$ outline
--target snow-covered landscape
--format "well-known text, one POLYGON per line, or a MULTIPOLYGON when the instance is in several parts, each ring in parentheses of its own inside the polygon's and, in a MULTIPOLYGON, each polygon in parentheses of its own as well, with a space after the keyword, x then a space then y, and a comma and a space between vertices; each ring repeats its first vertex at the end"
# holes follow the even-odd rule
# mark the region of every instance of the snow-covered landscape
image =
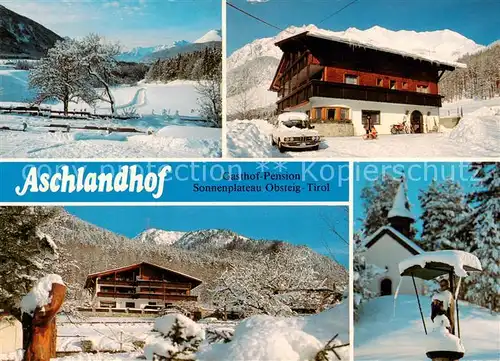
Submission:
MULTIPOLYGON (((90 158, 185 157, 195 158, 202 157, 219 157, 221 153, 221 128, 214 128, 202 120, 196 109, 199 95, 196 90, 196 82, 178 80, 167 84, 143 83, 133 86, 121 86, 113 90, 118 113, 135 109, 139 117, 127 120, 109 119, 80 119, 52 119, 45 116, 27 116, 0 114, 0 127, 23 130, 23 123, 27 124, 27 132, 0 130, 0 156, 7 158, 90 158), (125 132, 113 133, 106 130, 98 130, 84 129, 87 127, 97 126, 105 129, 126 128, 134 129, 142 133, 125 132), (67 125, 77 129, 66 130, 67 125), (63 127, 54 128, 56 124, 63 127)), ((8 69, 4 67, 0 72, 0 83, 4 89, 0 96, 0 107, 21 106, 23 101, 33 95, 28 89, 28 71, 8 69)), ((83 102, 70 105, 70 110, 94 112, 93 108, 83 102)), ((95 108, 95 113, 108 114, 109 105, 101 102, 95 108)), ((48 106, 55 110, 63 110, 62 102, 48 106)))
MULTIPOLYGON (((500 323, 499 309, 498 246, 498 177, 500 168, 498 163, 468 163, 467 171, 471 176, 450 178, 443 174, 426 177, 423 170, 398 179, 393 177, 392 170, 381 171, 378 179, 356 188, 355 211, 360 215, 361 227, 355 231, 353 265, 355 322, 354 327, 354 360, 422 360, 429 356, 428 352, 457 352, 463 354, 459 357, 448 356, 452 359, 487 361, 497 360, 499 355, 500 323)), ((454 170, 465 164, 449 163, 454 170)), ((430 166, 441 167, 433 162, 430 166)), ((402 168, 406 171, 412 164, 402 168)))
MULTIPOLYGON (((249 361, 260 360, 293 361, 313 360, 316 354, 338 333, 334 345, 341 345, 349 341, 349 329, 347 301, 331 309, 316 315, 287 318, 278 318, 264 315, 251 317, 242 321, 219 321, 212 319, 203 320, 196 323, 189 321, 189 329, 199 332, 202 341, 195 356, 195 360, 220 361, 249 361), (216 340, 219 335, 226 335, 231 341, 224 343, 222 339, 216 340)), ((167 349, 168 342, 161 336, 161 323, 158 327, 158 318, 107 317, 76 319, 61 315, 58 319, 58 329, 57 352, 76 354, 58 358, 58 360, 108 360, 141 359, 145 353, 139 345, 144 345, 147 360, 152 358, 151 349, 161 356, 161 349, 167 349), (95 355, 83 352, 82 341, 91 342, 92 350, 102 352, 95 355)), ((349 347, 345 346, 335 349, 342 360, 349 360, 349 347)), ((335 356, 331 353, 325 360, 333 360, 335 356)))
MULTIPOLYGON (((61 208, 31 207, 0 207, 1 225, 26 221, 22 229, 11 227, 3 232, 5 239, 18 239, 19 234, 28 234, 27 239, 12 246, 10 241, 0 243, 0 256, 10 261, 0 265, 0 332, 0 345, 0 360, 17 361, 22 353, 22 325, 33 324, 24 331, 31 343, 25 350, 29 355, 54 348, 51 357, 63 360, 103 360, 146 359, 234 361, 274 360, 283 361, 329 361, 350 359, 349 330, 349 304, 347 296, 347 269, 332 257, 315 252, 311 247, 282 241, 250 238, 227 229, 199 229, 195 226, 183 231, 172 231, 159 228, 146 228, 128 238, 80 219, 61 208), (45 342, 39 335, 57 331, 56 343, 40 347, 38 343, 45 342), (23 278, 24 263, 32 276, 23 278), (111 296, 110 281, 119 285, 111 296), (6 273, 14 267, 19 271, 6 273)), ((134 217, 125 221, 142 224, 150 211, 138 207, 134 217)), ((346 218, 331 218, 341 236, 347 231, 346 218)), ((329 224, 325 223, 325 232, 330 232, 329 224)), ((339 215, 348 216, 345 208, 339 215)), ((167 219, 170 211, 164 210, 167 219)), ((261 211, 257 217, 265 217, 261 211)))
MULTIPOLYGON (((396 300, 391 296, 386 296, 367 301, 360 315, 360 321, 355 324, 354 355, 355 360, 400 360, 417 361, 425 359, 425 347, 426 339, 431 336, 426 336, 423 327, 415 295, 400 295, 396 300)), ((492 361, 498 359, 499 346, 498 341, 500 316, 485 309, 466 302, 460 302, 460 325, 462 341, 466 351, 466 356, 461 360, 468 361, 492 361)), ((430 301, 428 297, 421 297, 424 315, 430 315, 430 301)), ((433 324, 430 317, 426 316, 425 321, 428 327, 432 330, 433 324)), ((408 278, 407 282, 412 282, 408 278)))
POLYGON ((78 38, 62 37, 34 21, 0 5, 0 24, 5 33, 0 40, 1 54, 6 59, 0 60, 0 156, 6 158, 111 158, 166 157, 213 158, 222 156, 221 142, 220 71, 221 56, 220 49, 222 40, 219 30, 210 30, 200 34, 192 41, 180 40, 164 45, 131 48, 126 46, 127 39, 115 42, 88 29, 78 38))
POLYGON ((500 97, 488 94, 488 98, 477 96, 472 87, 463 90, 463 98, 457 98, 453 76, 444 76, 443 91, 453 95, 454 99, 445 99, 439 113, 440 117, 461 117, 459 125, 454 128, 448 124, 438 126, 437 131, 424 134, 401 134, 395 135, 379 134, 376 140, 364 141, 361 136, 325 136, 318 151, 286 152, 282 154, 271 144, 270 134, 275 117, 277 93, 269 90, 283 53, 275 43, 307 31, 314 37, 330 39, 363 48, 374 48, 402 55, 407 58, 424 59, 431 62, 438 61, 455 66, 459 69, 464 66, 455 62, 471 54, 478 54, 499 45, 482 46, 452 30, 443 30, 422 32, 402 30, 394 31, 377 26, 364 30, 353 28, 338 32, 320 29, 313 24, 301 27, 290 27, 273 37, 258 39, 233 52, 227 59, 228 75, 228 116, 227 129, 228 155, 235 158, 248 157, 346 158, 353 157, 371 157, 375 154, 380 157, 494 157, 500 154, 500 97), (474 98, 465 98, 472 93, 474 98))

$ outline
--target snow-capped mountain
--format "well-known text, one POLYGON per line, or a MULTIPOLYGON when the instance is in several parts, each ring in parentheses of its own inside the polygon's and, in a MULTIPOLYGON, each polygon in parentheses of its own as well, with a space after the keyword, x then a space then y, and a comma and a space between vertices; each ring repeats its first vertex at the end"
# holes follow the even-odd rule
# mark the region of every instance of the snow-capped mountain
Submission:
POLYGON ((219 30, 211 30, 192 43, 185 40, 176 41, 169 45, 161 45, 150 47, 137 47, 124 52, 117 57, 117 60, 129 62, 151 62, 157 59, 166 59, 174 57, 178 55, 195 51, 202 50, 207 47, 221 47, 222 40, 221 31, 219 30))
POLYGON ((1 5, 0 6, 0 57, 32 58, 37 59, 43 56, 50 48, 54 46, 55 42, 62 39, 60 36, 36 22, 28 18, 14 12, 1 5))
POLYGON ((190 44, 189 41, 181 40, 169 45, 160 45, 148 47, 136 47, 126 51, 122 52, 117 58, 117 60, 127 62, 140 62, 146 57, 151 55, 151 54, 175 47, 181 47, 190 44))
MULTIPOLYGON (((270 58, 275 59, 277 65, 283 53, 274 43, 306 31, 316 32, 322 36, 340 38, 366 45, 380 47, 428 58, 445 61, 455 61, 463 55, 483 50, 484 46, 480 45, 458 33, 450 30, 443 30, 423 32, 410 31, 406 30, 394 31, 377 26, 364 30, 353 28, 337 32, 320 29, 314 25, 308 25, 300 27, 291 26, 273 37, 258 39, 233 52, 227 61, 228 75, 228 93, 229 97, 233 96, 251 89, 253 93, 258 93, 261 101, 257 103, 258 107, 268 107, 276 97, 266 91, 270 86, 276 67, 270 66, 270 58), (249 88, 248 78, 252 79, 252 84, 249 88)), ((230 111, 231 99, 230 97, 227 104, 230 111)))
POLYGON ((221 42, 222 40, 222 34, 221 30, 211 30, 195 41, 194 42, 194 43, 198 43, 217 42, 221 42))
POLYGON ((175 243, 184 236, 185 232, 173 231, 167 231, 159 229, 153 229, 148 229, 142 232, 133 239, 143 244, 151 245, 164 246, 164 245, 169 246, 175 243))
POLYGON ((240 235, 230 230, 212 229, 203 230, 188 232, 181 237, 174 245, 174 247, 190 250, 202 250, 210 249, 214 250, 226 248, 239 248, 253 241, 248 238, 240 235))

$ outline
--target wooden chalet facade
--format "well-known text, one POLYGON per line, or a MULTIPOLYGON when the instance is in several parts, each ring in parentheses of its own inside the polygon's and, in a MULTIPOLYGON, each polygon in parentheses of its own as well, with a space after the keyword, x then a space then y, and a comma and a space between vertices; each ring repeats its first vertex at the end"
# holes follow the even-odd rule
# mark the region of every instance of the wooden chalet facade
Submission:
POLYGON ((430 131, 439 120, 439 109, 442 99, 438 91, 438 82, 446 71, 453 71, 458 64, 431 61, 422 57, 398 53, 394 51, 350 42, 344 39, 327 36, 320 32, 309 31, 283 40, 275 44, 283 51, 283 55, 269 90, 278 92, 277 112, 298 111, 306 112, 313 123, 353 123, 356 136, 362 134, 369 114, 378 132, 389 134, 391 125, 406 120, 411 122, 416 132, 430 131), (434 124, 425 124, 430 121, 434 124))
POLYGON ((178 301, 197 301, 197 296, 191 295, 191 290, 200 285, 202 281, 196 278, 159 266, 149 263, 143 262, 137 264, 87 275, 85 287, 93 293, 94 306, 104 308, 121 308, 142 309, 150 307, 162 308, 170 305, 178 301))

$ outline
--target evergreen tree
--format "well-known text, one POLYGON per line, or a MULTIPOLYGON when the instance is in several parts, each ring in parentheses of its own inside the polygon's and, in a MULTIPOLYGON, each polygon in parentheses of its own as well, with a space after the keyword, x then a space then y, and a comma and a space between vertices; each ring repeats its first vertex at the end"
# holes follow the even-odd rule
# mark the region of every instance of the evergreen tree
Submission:
POLYGON ((364 214, 363 225, 363 234, 366 237, 376 232, 379 228, 388 224, 387 216, 393 204, 394 198, 398 188, 400 181, 385 173, 383 176, 379 178, 369 185, 364 188, 361 193, 361 198, 363 201, 364 214))
POLYGON ((425 251, 433 251, 447 249, 457 249, 466 251, 470 251, 471 230, 467 221, 471 211, 462 188, 458 183, 448 179, 441 183, 433 180, 427 189, 420 192, 419 199, 423 211, 421 217, 423 223, 422 228, 421 239, 417 242, 425 251))
POLYGON ((472 163, 470 169, 477 181, 475 190, 470 195, 469 200, 473 209, 470 222, 474 225, 473 253, 479 258, 483 269, 481 273, 475 274, 468 280, 467 285, 466 299, 481 306, 486 307, 496 312, 500 311, 500 199, 500 163, 472 163))
POLYGON ((51 270, 58 255, 57 247, 51 239, 40 231, 40 227, 50 221, 56 214, 56 210, 48 207, 0 207, 0 307, 21 321, 20 301, 22 297, 28 293, 36 281, 51 270))

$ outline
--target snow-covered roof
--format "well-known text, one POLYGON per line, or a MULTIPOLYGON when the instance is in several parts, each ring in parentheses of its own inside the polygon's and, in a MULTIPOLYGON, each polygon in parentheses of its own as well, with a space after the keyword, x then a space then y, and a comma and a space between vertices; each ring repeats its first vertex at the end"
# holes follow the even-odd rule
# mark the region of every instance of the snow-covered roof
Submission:
POLYGON ((369 248, 378 241, 384 233, 391 233, 397 241, 401 242, 404 247, 410 250, 415 254, 425 253, 425 251, 421 248, 414 242, 397 230, 392 227, 387 225, 379 228, 376 232, 371 235, 363 240, 363 245, 367 248, 369 248))
POLYGON ((474 255, 467 252, 455 250, 443 250, 441 251, 426 252, 407 258, 399 263, 399 270, 401 275, 413 275, 418 278, 431 279, 448 273, 452 270, 458 277, 465 277, 469 274, 466 272, 482 271, 482 267, 478 258, 474 255))
POLYGON ((399 186, 391 209, 388 214, 388 218, 397 217, 408 218, 414 220, 416 219, 407 207, 408 200, 407 199, 404 181, 402 180, 399 186))
POLYGON ((189 275, 182 273, 178 271, 174 270, 148 262, 140 262, 142 263, 138 263, 127 266, 117 268, 91 274, 90 273, 87 277, 87 281, 92 278, 94 278, 110 274, 117 272, 124 271, 141 266, 142 265, 147 265, 167 271, 186 277, 199 282, 202 283, 203 281, 199 279, 189 275))
POLYGON ((449 66, 455 68, 466 68, 467 66, 462 63, 447 61, 435 58, 431 56, 425 56, 418 54, 412 53, 397 49, 385 47, 368 42, 359 40, 360 39, 347 38, 336 35, 329 31, 318 29, 311 31, 307 31, 303 33, 309 36, 323 39, 333 41, 345 43, 354 46, 372 49, 375 50, 394 54, 415 59, 433 63, 439 65, 449 66))

